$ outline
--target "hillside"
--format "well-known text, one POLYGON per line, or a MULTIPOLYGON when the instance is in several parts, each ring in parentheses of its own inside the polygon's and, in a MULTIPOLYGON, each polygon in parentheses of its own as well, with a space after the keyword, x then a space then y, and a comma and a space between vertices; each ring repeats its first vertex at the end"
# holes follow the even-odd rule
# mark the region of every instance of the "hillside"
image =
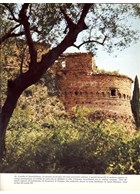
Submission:
MULTIPOLYGON (((51 68, 41 79, 39 82, 25 90, 19 100, 16 108, 9 124, 6 136, 6 149, 7 147, 6 157, 3 162, 1 172, 24 173, 72 173, 119 174, 139 174, 140 164, 140 151, 139 147, 140 143, 140 134, 137 130, 133 133, 125 130, 125 126, 121 123, 117 122, 113 119, 102 119, 102 114, 96 111, 96 119, 91 119, 90 108, 82 108, 75 106, 73 109, 73 115, 66 112, 63 104, 59 97, 60 97, 60 90, 57 77, 52 74, 51 68)), ((5 97, 7 80, 18 74, 19 70, 17 67, 13 68, 3 66, 1 73, 1 105, 3 104, 5 97)))
POLYGON ((48 80, 48 74, 37 83, 37 84, 30 87, 25 91, 21 97, 15 110, 7 131, 6 138, 7 152, 6 157, 3 163, 2 172, 25 173, 91 173, 104 174, 108 173, 115 174, 139 174, 140 164, 139 159, 140 151, 139 147, 140 143, 140 133, 136 132, 132 134, 125 130, 122 124, 117 123, 110 119, 105 121, 100 120, 92 121, 86 116, 89 114, 89 110, 85 108, 74 109, 75 114, 71 115, 67 114, 62 103, 56 94, 59 94, 53 78, 46 86, 46 80, 48 80), (53 85, 55 87, 49 87, 53 85))

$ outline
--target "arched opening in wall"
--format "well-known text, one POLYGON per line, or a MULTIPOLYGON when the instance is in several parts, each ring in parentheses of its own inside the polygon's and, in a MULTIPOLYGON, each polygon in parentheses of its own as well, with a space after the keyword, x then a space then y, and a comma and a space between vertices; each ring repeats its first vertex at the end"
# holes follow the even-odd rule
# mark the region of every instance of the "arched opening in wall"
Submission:
POLYGON ((105 97, 105 92, 102 92, 102 96, 105 97))
POLYGON ((118 93, 118 97, 121 98, 121 93, 118 93))
POLYGON ((128 94, 127 96, 127 100, 130 100, 130 96, 128 94))
POLYGON ((126 95, 124 93, 123 95, 124 99, 126 99, 126 95))
POLYGON ((78 94, 78 90, 77 92, 76 90, 74 94, 77 96, 78 94))

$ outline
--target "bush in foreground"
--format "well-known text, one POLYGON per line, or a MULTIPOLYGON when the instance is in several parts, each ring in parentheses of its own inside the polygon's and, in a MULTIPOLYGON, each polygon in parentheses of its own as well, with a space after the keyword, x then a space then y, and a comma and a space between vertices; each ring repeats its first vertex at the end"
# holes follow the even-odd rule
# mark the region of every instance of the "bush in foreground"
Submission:
POLYGON ((92 174, 140 174, 140 133, 131 134, 124 131, 122 126, 112 120, 108 120, 103 122, 98 121, 94 122, 89 121, 85 115, 80 113, 75 114, 75 116, 71 117, 62 114, 49 116, 45 120, 43 124, 30 122, 30 121, 26 119, 27 115, 24 115, 18 109, 16 113, 19 111, 18 120, 19 123, 21 118, 21 124, 16 125, 16 121, 14 119, 11 123, 8 131, 6 140, 7 144, 7 154, 5 159, 3 162, 2 172, 13 173, 69 173, 92 174), (16 128, 13 126, 19 126, 16 128))

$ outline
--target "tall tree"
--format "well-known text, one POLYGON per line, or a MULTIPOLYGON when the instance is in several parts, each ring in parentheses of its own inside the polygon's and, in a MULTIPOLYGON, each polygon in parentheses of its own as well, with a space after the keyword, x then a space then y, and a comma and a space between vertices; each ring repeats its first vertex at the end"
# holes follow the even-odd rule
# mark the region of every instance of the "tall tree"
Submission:
POLYGON ((84 45, 93 52, 97 49, 97 45, 102 45, 110 52, 116 47, 120 49, 124 48, 130 45, 130 43, 138 41, 138 31, 134 29, 130 25, 129 18, 139 18, 139 6, 131 4, 76 4, 31 4, 27 3, 23 4, 10 4, 6 3, 4 4, 0 4, 1 18, 1 27, 0 42, 1 46, 5 46, 6 41, 15 37, 20 37, 27 44, 29 52, 29 60, 28 69, 25 73, 22 70, 20 65, 20 73, 11 79, 7 80, 7 96, 5 101, 2 105, 0 116, 0 159, 3 158, 5 151, 5 139, 6 129, 15 107, 20 96, 25 89, 38 81, 42 76, 54 63, 58 58, 68 47, 73 46, 79 49, 84 45), (40 61, 37 60, 38 52, 35 46, 35 42, 45 42, 50 44, 50 51, 42 55, 40 61), (79 38, 78 34, 82 34, 82 39, 80 35, 81 44, 75 40, 79 38))
POLYGON ((135 78, 134 87, 132 99, 131 104, 132 110, 136 125, 137 128, 140 128, 140 94, 139 81, 137 75, 135 78))

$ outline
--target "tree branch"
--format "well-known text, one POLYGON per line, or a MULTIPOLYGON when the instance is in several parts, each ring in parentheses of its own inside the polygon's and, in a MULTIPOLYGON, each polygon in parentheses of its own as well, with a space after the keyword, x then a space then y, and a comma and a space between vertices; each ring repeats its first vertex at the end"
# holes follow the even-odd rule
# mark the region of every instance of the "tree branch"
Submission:
POLYGON ((19 23, 19 21, 15 16, 12 9, 11 8, 9 4, 5 3, 2 4, 7 8, 10 13, 12 17, 13 18, 8 18, 15 21, 19 23))
POLYGON ((76 25, 77 24, 74 24, 70 17, 66 14, 65 10, 61 7, 60 8, 60 9, 62 13, 63 14, 68 26, 67 26, 65 30, 66 31, 68 27, 70 30, 74 28, 76 25))
MULTIPOLYGON (((76 23, 74 27, 71 31, 70 29, 69 31, 65 37, 59 45, 51 50, 46 54, 42 57, 42 59, 40 63, 42 63, 42 68, 40 64, 39 67, 41 67, 41 71, 43 71, 43 69, 46 69, 52 65, 52 59, 54 60, 53 63, 67 48, 73 45, 76 40, 78 35, 81 31, 85 30, 85 21, 84 21, 87 14, 92 4, 86 4, 83 8, 81 16, 77 24, 76 23), (51 56, 51 61, 48 65, 48 67, 46 62, 50 60, 49 59, 51 56)), ((86 27, 87 29, 87 26, 86 27)))
MULTIPOLYGON (((49 67, 51 67, 58 58, 66 49, 74 44, 79 33, 85 29, 84 22, 86 15, 90 9, 91 3, 89 7, 88 5, 88 10, 86 6, 83 7, 82 14, 84 11, 84 13, 80 19, 76 25, 75 23, 75 28, 72 29, 74 30, 69 30, 69 31, 65 37, 59 45, 49 51, 47 54, 43 55, 42 54, 42 59, 34 64, 34 69, 30 69, 24 73, 21 74, 14 80, 13 81, 16 88, 16 91, 20 91, 21 92, 25 89, 31 85, 35 83, 39 80, 49 67)), ((24 6, 25 4, 22 6, 22 10, 20 11, 19 18, 24 27, 25 33, 27 39, 27 43, 29 46, 31 58, 33 56, 34 58, 34 49, 32 51, 32 47, 34 48, 34 46, 32 38, 30 32, 30 25, 28 21, 28 18, 26 14, 26 11, 28 7, 28 5, 24 6)))
POLYGON ((22 35, 23 35, 24 32, 20 32, 16 34, 17 33, 12 33, 15 29, 19 27, 21 24, 17 24, 17 25, 11 28, 7 33, 0 37, 0 44, 1 44, 7 39, 10 37, 16 37, 22 35))
POLYGON ((81 24, 79 25, 83 24, 84 28, 85 29, 89 28, 86 26, 88 25, 86 25, 84 20, 89 10, 93 4, 87 3, 85 4, 84 5, 83 10, 80 18, 78 22, 78 25, 81 24))
POLYGON ((85 44, 90 43, 96 43, 101 45, 104 46, 104 43, 107 37, 108 36, 105 36, 102 42, 101 42, 97 40, 88 40, 83 42, 79 45, 78 46, 75 44, 71 45, 77 48, 77 49, 81 49, 79 48, 85 44))
MULTIPOLYGON (((12 32, 22 24, 19 24, 17 25, 12 28, 6 33, 2 36, 0 38, 0 45, 7 39, 11 37, 17 37, 21 36, 25 34, 25 31, 21 31, 17 33, 12 32)), ((33 30, 38 33, 40 33, 42 32, 38 30, 36 26, 33 26, 29 29, 32 30, 33 30)))
POLYGON ((24 28, 26 38, 28 46, 29 46, 30 60, 29 68, 30 68, 36 64, 37 60, 37 52, 32 38, 30 30, 31 30, 30 28, 29 17, 27 17, 27 10, 29 6, 29 4, 28 3, 24 3, 22 6, 21 11, 20 9, 19 17, 20 21, 22 24, 24 28))

